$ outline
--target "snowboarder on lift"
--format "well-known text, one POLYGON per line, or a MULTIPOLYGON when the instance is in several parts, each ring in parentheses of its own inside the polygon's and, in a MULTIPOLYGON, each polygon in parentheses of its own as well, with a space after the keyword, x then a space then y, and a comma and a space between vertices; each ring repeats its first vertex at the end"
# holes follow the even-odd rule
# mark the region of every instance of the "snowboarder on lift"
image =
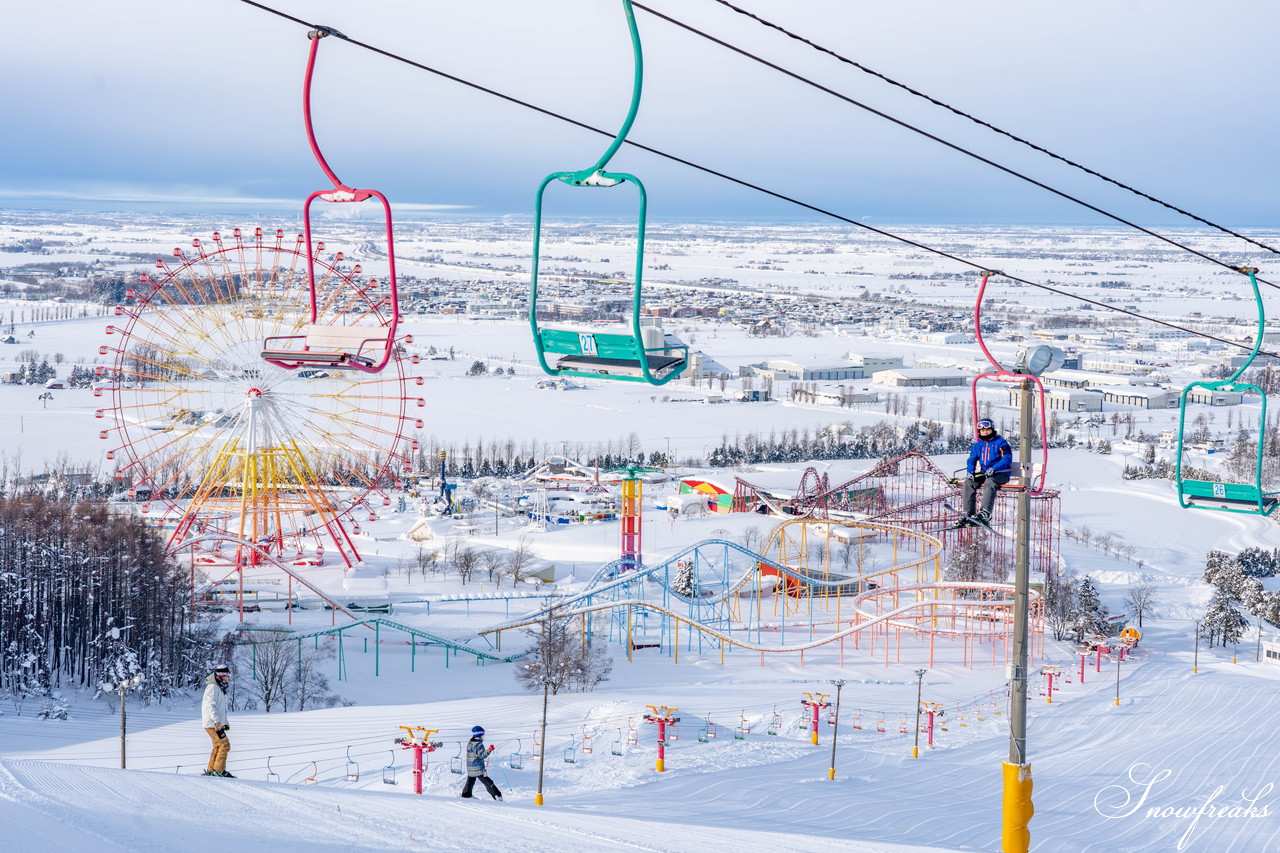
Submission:
POLYGON ((483 739, 485 732, 483 728, 477 725, 472 728, 472 736, 467 746, 466 756, 467 760, 467 777, 460 797, 471 798, 474 784, 478 778, 495 801, 503 801, 502 793, 487 775, 486 766, 489 754, 493 750, 493 746, 486 747, 483 739))
POLYGON ((202 775, 235 778, 226 769, 226 763, 231 743, 226 733, 229 727, 226 693, 231 673, 230 668, 226 666, 219 666, 206 676, 201 708, 202 714, 202 724, 212 740, 212 748, 207 767, 202 775))
POLYGON ((1008 442, 996 432, 992 419, 983 418, 977 422, 977 439, 971 447, 966 466, 967 475, 962 485, 963 511, 967 517, 959 522, 958 527, 973 526, 976 518, 981 524, 988 524, 998 488, 1009 482, 1012 472, 1012 450, 1008 442))

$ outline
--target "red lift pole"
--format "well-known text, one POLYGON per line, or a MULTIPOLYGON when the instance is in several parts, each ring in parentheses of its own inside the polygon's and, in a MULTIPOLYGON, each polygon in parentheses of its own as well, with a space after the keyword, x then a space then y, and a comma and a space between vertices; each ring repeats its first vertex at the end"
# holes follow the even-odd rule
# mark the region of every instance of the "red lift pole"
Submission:
POLYGON ((816 746, 819 742, 819 719, 821 710, 830 706, 826 700, 830 694, 815 694, 807 692, 803 694, 808 698, 800 702, 811 710, 811 743, 816 746))
POLYGON ((403 748, 414 752, 414 765, 413 769, 415 794, 422 794, 422 779, 424 768, 423 752, 433 752, 442 745, 442 741, 431 741, 430 736, 437 733, 437 730, 431 730, 420 727, 399 726, 407 732, 405 737, 396 737, 395 742, 403 748), (415 736, 415 732, 422 732, 421 737, 415 736))
POLYGON ((1046 699, 1047 703, 1052 703, 1052 697, 1054 689, 1054 679, 1060 675, 1060 667, 1053 665, 1042 665, 1042 671, 1047 680, 1046 695, 1046 699))
POLYGON ((680 718, 673 715, 678 709, 665 706, 651 706, 647 706, 653 713, 644 715, 644 721, 658 724, 657 755, 655 767, 656 772, 665 772, 665 753, 667 726, 680 722, 680 718))

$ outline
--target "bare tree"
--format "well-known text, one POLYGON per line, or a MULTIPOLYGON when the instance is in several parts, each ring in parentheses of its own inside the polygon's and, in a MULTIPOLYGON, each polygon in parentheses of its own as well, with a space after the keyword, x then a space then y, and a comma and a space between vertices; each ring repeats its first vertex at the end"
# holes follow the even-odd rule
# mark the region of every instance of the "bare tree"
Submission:
POLYGON ((475 571, 479 562, 479 552, 473 548, 468 546, 457 550, 452 562, 455 570, 464 585, 469 582, 475 571))
POLYGON ((1156 586, 1151 583, 1144 582, 1130 585, 1126 594, 1125 601, 1126 605, 1138 619, 1138 627, 1142 628, 1143 618, 1146 613, 1152 612, 1159 599, 1156 586))
POLYGON ((287 710, 286 699, 288 683, 294 673, 295 656, 290 644, 281 641, 281 637, 276 632, 260 631, 249 631, 242 634, 242 641, 237 645, 235 671, 245 677, 237 678, 236 682, 242 693, 250 700, 246 707, 260 706, 264 712, 269 713, 275 708, 287 710))
POLYGON ((429 570, 433 575, 438 571, 439 567, 440 556, 437 552, 428 550, 420 546, 414 556, 414 560, 425 582, 429 570))
POLYGON ((524 580, 524 573, 537 555, 536 549, 532 542, 532 537, 526 532, 520 536, 515 547, 509 555, 507 565, 512 577, 513 584, 518 584, 524 580))
POLYGON ((490 582, 500 583, 501 577, 501 572, 506 562, 503 554, 497 550, 491 549, 487 549, 479 553, 479 562, 485 571, 490 582))
POLYGON ((1056 573, 1048 578, 1044 589, 1045 621, 1052 632, 1055 640, 1061 641, 1071 633, 1076 609, 1076 599, 1074 578, 1068 574, 1056 573))
POLYGON ((575 630, 577 618, 561 615, 563 608, 553 607, 548 612, 537 630, 526 631, 534 643, 534 654, 520 659, 515 666, 515 678, 528 690, 546 689, 552 696, 567 689, 589 690, 608 679, 612 669, 612 659, 604 648, 604 643, 598 636, 590 637, 584 629, 575 630))

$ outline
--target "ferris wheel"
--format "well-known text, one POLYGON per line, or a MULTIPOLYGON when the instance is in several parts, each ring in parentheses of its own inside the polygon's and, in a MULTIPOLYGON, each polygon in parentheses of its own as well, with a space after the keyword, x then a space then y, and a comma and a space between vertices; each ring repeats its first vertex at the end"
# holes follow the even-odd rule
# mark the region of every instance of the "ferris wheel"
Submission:
POLYGON ((98 350, 114 360, 97 369, 100 384, 93 393, 111 401, 95 415, 108 421, 98 434, 111 443, 106 455, 143 512, 162 516, 174 530, 170 548, 184 540, 226 537, 301 552, 307 544, 321 551, 326 536, 343 552, 347 529, 359 534, 361 521, 375 519, 411 467, 425 401, 411 391, 424 381, 406 373, 408 335, 395 338, 386 367, 377 374, 332 368, 286 369, 262 358, 264 339, 298 334, 314 320, 335 325, 393 325, 385 286, 337 253, 325 253, 323 243, 314 244, 309 278, 307 241, 287 239, 280 230, 265 239, 261 228, 246 238, 237 228, 228 241, 215 232, 210 243, 192 240, 192 250, 175 249, 173 258, 157 261, 155 275, 145 275, 116 310, 124 324, 106 328, 110 342, 98 350))

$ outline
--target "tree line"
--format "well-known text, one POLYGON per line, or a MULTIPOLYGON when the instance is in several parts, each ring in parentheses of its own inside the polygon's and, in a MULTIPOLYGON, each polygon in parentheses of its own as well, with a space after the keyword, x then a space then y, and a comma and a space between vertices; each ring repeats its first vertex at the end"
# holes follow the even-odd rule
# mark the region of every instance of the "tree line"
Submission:
POLYGON ((141 675, 138 691, 147 702, 191 688, 208 668, 212 646, 208 627, 189 624, 191 609, 189 577, 165 557, 161 538, 138 517, 113 514, 103 501, 53 501, 38 493, 0 497, 0 690, 19 712, 29 698, 55 703, 62 689, 97 688, 104 682, 141 675))

